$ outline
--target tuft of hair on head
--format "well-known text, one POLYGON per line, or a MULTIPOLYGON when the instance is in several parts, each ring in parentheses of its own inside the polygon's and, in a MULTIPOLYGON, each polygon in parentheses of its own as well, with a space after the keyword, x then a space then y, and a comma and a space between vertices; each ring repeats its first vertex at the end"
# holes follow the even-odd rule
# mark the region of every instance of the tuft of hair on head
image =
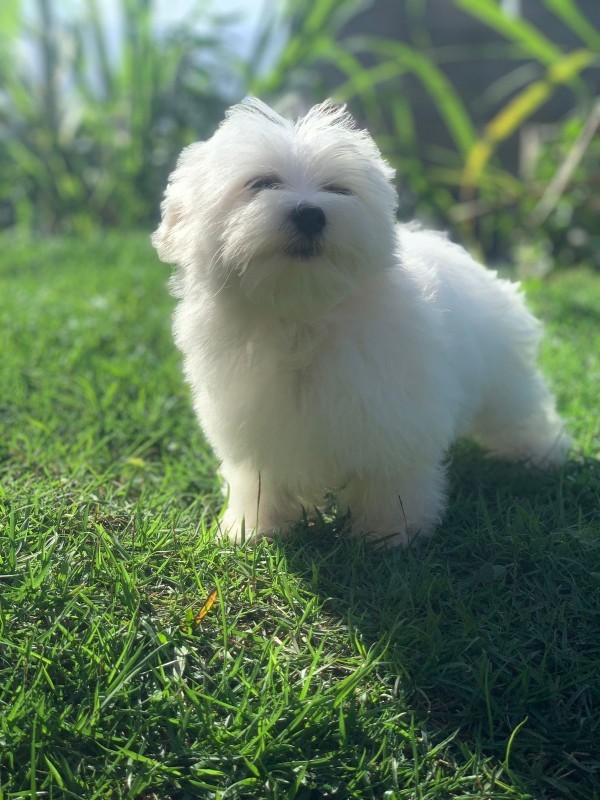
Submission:
POLYGON ((261 117, 277 125, 286 127, 290 125, 289 121, 280 115, 264 102, 255 97, 246 97, 241 102, 234 105, 227 110, 225 116, 225 121, 229 119, 244 115, 255 117, 261 117))
POLYGON ((333 126, 342 128, 349 131, 357 131, 357 126, 355 120, 347 109, 346 104, 336 104, 330 98, 314 106, 302 117, 296 122, 298 129, 305 126, 325 128, 333 126))
POLYGON ((356 131, 357 127, 354 119, 348 111, 347 106, 334 103, 330 98, 310 108, 304 115, 299 117, 294 123, 281 115, 260 99, 251 96, 245 98, 239 103, 233 106, 226 111, 224 123, 228 120, 244 116, 250 118, 267 120, 273 124, 286 128, 293 126, 300 130, 305 127, 318 128, 324 129, 335 126, 350 131, 356 131))

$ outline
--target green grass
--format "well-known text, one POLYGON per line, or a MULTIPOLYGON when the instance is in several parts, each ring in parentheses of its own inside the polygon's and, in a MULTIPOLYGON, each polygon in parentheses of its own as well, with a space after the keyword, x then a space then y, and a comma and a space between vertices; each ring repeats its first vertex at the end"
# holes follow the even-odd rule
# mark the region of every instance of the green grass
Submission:
POLYGON ((433 540, 404 552, 372 552, 338 534, 343 521, 326 521, 284 543, 261 544, 255 549, 213 543, 212 527, 221 502, 215 463, 196 425, 169 329, 172 303, 166 291, 167 270, 157 262, 144 236, 106 236, 85 242, 0 240, 0 303, 4 344, 0 364, 0 464, 0 797, 165 800, 192 798, 379 798, 411 800, 563 798, 589 800, 600 797, 600 419, 600 276, 584 271, 561 274, 531 288, 532 303, 550 325, 543 359, 578 444, 573 458, 562 474, 535 477, 516 467, 490 463, 466 445, 453 455, 451 504, 445 523, 433 540), (197 628, 190 621, 214 587, 219 599, 197 628))

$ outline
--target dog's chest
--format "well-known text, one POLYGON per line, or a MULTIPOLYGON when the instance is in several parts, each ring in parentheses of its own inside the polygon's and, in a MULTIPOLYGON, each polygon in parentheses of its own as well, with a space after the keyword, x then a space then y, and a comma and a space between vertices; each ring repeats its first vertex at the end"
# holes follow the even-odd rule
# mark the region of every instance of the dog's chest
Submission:
POLYGON ((330 384, 333 377, 332 356, 335 340, 324 335, 312 335, 307 330, 287 332, 280 338, 262 338, 249 341, 236 366, 235 391, 242 392, 236 405, 238 415, 237 426, 243 433, 244 443, 260 462, 289 462, 295 459, 304 462, 330 449, 332 405, 330 384))
POLYGON ((277 420, 281 423, 290 424, 294 419, 306 423, 306 416, 310 415, 314 428, 319 408, 323 377, 331 360, 331 353, 335 343, 332 337, 325 331, 296 327, 290 330, 276 331, 268 336, 249 341, 246 347, 245 365, 248 381, 254 388, 253 396, 248 396, 248 402, 253 406, 252 411, 256 416, 264 418, 266 423, 277 420))

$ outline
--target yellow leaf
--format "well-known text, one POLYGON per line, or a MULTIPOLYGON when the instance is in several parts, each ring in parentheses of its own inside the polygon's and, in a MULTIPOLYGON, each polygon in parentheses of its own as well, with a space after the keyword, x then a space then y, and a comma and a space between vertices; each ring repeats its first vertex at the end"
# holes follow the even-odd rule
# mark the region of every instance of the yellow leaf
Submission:
POLYGON ((544 78, 529 85, 515 97, 486 125, 483 135, 472 147, 467 157, 461 181, 463 188, 472 188, 476 186, 485 167, 499 144, 515 132, 524 121, 530 117, 550 96, 558 84, 570 82, 580 72, 596 60, 596 55, 589 50, 579 50, 569 54, 548 68, 544 78))
POLYGON ((218 594, 218 590, 215 588, 211 592, 200 609, 194 617, 193 622, 195 627, 197 627, 208 613, 212 607, 217 598, 218 594))
POLYGON ((132 457, 128 459, 127 460, 127 464, 139 468, 145 468, 147 464, 146 463, 143 459, 136 457, 132 457))

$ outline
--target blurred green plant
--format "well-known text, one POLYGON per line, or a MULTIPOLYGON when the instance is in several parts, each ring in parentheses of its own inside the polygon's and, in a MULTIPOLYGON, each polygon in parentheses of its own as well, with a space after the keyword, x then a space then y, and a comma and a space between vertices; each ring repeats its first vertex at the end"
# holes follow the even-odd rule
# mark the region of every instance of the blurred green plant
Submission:
POLYGON ((543 277, 555 267, 568 267, 584 262, 600 268, 600 141, 596 133, 600 126, 600 101, 596 101, 586 118, 582 113, 573 113, 559 124, 546 126, 532 126, 524 132, 528 138, 527 154, 517 194, 507 192, 490 204, 484 196, 477 201, 480 206, 458 205, 452 211, 458 221, 462 212, 467 211, 467 218, 482 215, 493 221, 500 233, 500 238, 522 276, 543 277))
POLYGON ((424 21, 428 0, 413 0, 405 5, 411 22, 409 41, 401 42, 381 37, 351 35, 349 23, 373 4, 367 0, 293 0, 265 4, 252 53, 243 60, 225 49, 223 31, 228 22, 200 2, 192 18, 165 32, 157 32, 152 1, 119 0, 123 31, 116 57, 96 0, 83 0, 82 11, 74 21, 58 20, 51 0, 36 0, 36 22, 26 30, 41 70, 23 75, 14 53, 23 17, 20 0, 6 0, 2 9, 4 38, 11 46, 0 63, 5 90, 0 110, 0 166, 3 170, 8 219, 46 230, 82 229, 96 225, 148 225, 153 221, 166 176, 183 144, 211 133, 227 104, 246 94, 256 94, 293 113, 326 96, 348 103, 359 119, 368 124, 388 160, 398 169, 402 211, 451 228, 475 249, 505 257, 511 252, 525 269, 535 257, 542 264, 550 252, 563 264, 580 258, 600 262, 596 228, 599 159, 595 99, 600 55, 600 32, 584 16, 574 0, 539 0, 576 38, 578 45, 568 52, 521 17, 506 14, 499 0, 453 0, 454 8, 497 34, 500 44, 476 50, 478 56, 513 60, 516 68, 488 89, 495 102, 484 123, 478 122, 445 72, 447 63, 472 55, 465 45, 443 48, 432 44, 424 21), (418 82, 437 114, 450 144, 422 149, 411 93, 405 91, 406 81, 418 82), (552 126, 538 126, 534 114, 566 85, 571 105, 563 120, 552 126), (519 136, 525 157, 517 174, 498 155, 504 143, 519 136), (198 19, 210 35, 198 35, 198 19))
POLYGON ((211 15, 206 3, 196 3, 188 18, 166 30, 157 30, 154 7, 150 0, 120 0, 119 31, 111 30, 103 19, 98 0, 59 5, 49 0, 36 0, 29 14, 20 0, 9 0, 3 4, 0 21, 0 83, 3 87, 0 103, 0 179, 2 224, 15 223, 46 232, 84 231, 95 226, 145 226, 157 209, 161 192, 176 154, 189 140, 210 134, 226 106, 229 55, 220 34, 228 19, 211 15), (198 21, 202 21, 208 34, 198 33, 198 21))
POLYGON ((412 17, 412 44, 381 38, 339 35, 344 23, 366 6, 356 0, 314 4, 307 0, 288 4, 289 36, 272 71, 253 84, 259 93, 276 96, 284 85, 321 97, 328 89, 321 76, 324 63, 334 67, 342 77, 333 98, 348 103, 359 117, 367 120, 388 160, 398 168, 404 208, 452 228, 475 249, 486 250, 515 258, 524 271, 542 271, 552 252, 557 265, 585 259, 600 266, 600 251, 597 231, 600 144, 598 136, 597 84, 600 61, 600 32, 584 17, 574 0, 542 0, 543 5, 574 33, 582 46, 566 52, 523 18, 506 14, 498 0, 454 0, 454 6, 494 31, 507 44, 478 53, 481 58, 501 56, 518 62, 515 74, 504 77, 505 99, 481 131, 443 70, 447 59, 465 59, 467 47, 451 48, 432 47, 423 23, 427 0, 414 0, 406 6, 412 17), (431 148, 425 159, 418 135, 414 111, 402 81, 415 78, 436 109, 453 148, 431 148), (571 106, 564 119, 551 126, 532 123, 535 113, 563 86, 570 88, 571 106), (496 153, 504 142, 517 135, 531 144, 518 174, 508 170, 496 153), (565 180, 557 180, 565 160, 572 165, 565 180), (522 60, 539 65, 523 73, 522 60))

